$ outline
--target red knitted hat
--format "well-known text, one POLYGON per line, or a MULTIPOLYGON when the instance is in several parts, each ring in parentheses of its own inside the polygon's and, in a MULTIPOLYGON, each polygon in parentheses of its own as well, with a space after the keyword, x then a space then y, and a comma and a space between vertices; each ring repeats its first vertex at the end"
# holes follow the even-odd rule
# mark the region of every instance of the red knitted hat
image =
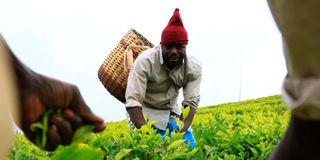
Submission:
POLYGON ((188 35, 183 25, 183 23, 179 13, 179 9, 177 8, 176 8, 168 24, 164 29, 161 36, 161 40, 160 44, 176 43, 177 44, 188 44, 188 35))

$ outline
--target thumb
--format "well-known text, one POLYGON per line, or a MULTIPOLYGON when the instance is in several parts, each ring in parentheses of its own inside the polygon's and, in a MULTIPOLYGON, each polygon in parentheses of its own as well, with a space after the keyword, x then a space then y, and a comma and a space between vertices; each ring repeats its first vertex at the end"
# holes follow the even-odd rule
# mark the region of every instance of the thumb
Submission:
POLYGON ((75 95, 75 96, 73 100, 73 104, 72 102, 70 108, 71 109, 82 118, 85 123, 93 124, 97 125, 96 129, 94 130, 101 131, 105 128, 104 121, 101 117, 97 116, 91 111, 89 107, 85 102, 81 95, 79 90, 77 89, 76 88, 75 95))
POLYGON ((86 122, 87 120, 87 122, 95 124, 96 126, 93 130, 94 132, 98 132, 103 131, 106 127, 102 118, 93 114, 92 112, 88 112, 82 115, 83 119, 85 119, 86 122))
POLYGON ((81 112, 79 115, 86 121, 90 123, 102 123, 105 121, 100 117, 95 115, 90 111, 84 111, 86 112, 81 112))
POLYGON ((39 99, 39 97, 34 95, 29 95, 31 96, 22 97, 21 100, 21 119, 22 129, 29 140, 34 141, 35 135, 31 130, 30 125, 31 127, 31 124, 36 122, 40 120, 41 117, 45 110, 39 99))

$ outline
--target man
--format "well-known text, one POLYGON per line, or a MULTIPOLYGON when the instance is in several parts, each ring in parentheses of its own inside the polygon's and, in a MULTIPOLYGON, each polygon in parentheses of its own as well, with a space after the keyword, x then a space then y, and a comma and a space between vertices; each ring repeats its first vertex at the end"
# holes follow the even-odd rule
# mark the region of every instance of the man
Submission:
POLYGON ((185 107, 190 107, 190 111, 185 120, 184 121, 184 126, 179 130, 181 132, 186 132, 184 138, 186 143, 190 142, 190 148, 193 148, 195 144, 193 135, 190 127, 200 99, 201 65, 201 64, 196 58, 186 55, 186 46, 188 43, 188 36, 179 13, 179 9, 175 9, 174 13, 169 22, 162 32, 160 45, 146 51, 139 56, 135 61, 130 72, 126 92, 126 108, 132 121, 136 128, 139 128, 147 123, 143 115, 146 115, 147 120, 154 120, 158 122, 154 126, 161 135, 164 135, 167 128, 170 131, 178 131, 177 126, 174 119, 177 118, 181 115, 181 109, 177 103, 179 89, 183 88, 184 101, 181 103, 185 107))
POLYGON ((300 0, 269 0, 269 5, 283 38, 283 46, 288 72, 283 84, 283 90, 282 94, 285 102, 291 110, 291 118, 289 126, 285 135, 269 157, 270 160, 311 160, 320 159, 319 145, 320 143, 320 62, 320 21, 317 20, 320 18, 320 0, 310 0, 306 1, 300 0))
POLYGON ((47 138, 48 138, 45 149, 49 150, 53 150, 60 144, 66 145, 71 143, 72 137, 76 129, 85 124, 95 124, 96 126, 95 131, 99 132, 105 129, 105 125, 103 119, 93 114, 83 99, 78 88, 71 84, 54 79, 38 74, 23 64, 14 54, 0 34, 0 73, 1 77, 0 84, 0 117, 2 129, 0 131, 0 140, 1 144, 0 157, 1 160, 8 149, 5 144, 9 145, 12 141, 12 132, 13 128, 9 117, 10 113, 10 110, 18 109, 21 114, 15 114, 18 116, 16 122, 21 128, 23 130, 26 137, 33 142, 35 142, 35 133, 30 130, 31 124, 38 122, 46 111, 52 108, 60 108, 64 111, 61 117, 56 116, 52 116, 49 122, 47 138))

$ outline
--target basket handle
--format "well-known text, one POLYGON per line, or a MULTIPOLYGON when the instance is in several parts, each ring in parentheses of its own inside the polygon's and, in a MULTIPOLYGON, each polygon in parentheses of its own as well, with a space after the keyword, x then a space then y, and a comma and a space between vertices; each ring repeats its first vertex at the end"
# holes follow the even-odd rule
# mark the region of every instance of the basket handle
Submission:
MULTIPOLYGON (((124 54, 124 62, 123 60, 124 70, 125 72, 129 72, 131 69, 132 65, 134 61, 133 56, 133 50, 131 49, 136 48, 140 48, 146 50, 144 49, 148 49, 151 47, 147 46, 143 46, 131 44, 127 46, 125 51, 124 54)), ((138 53, 140 54, 143 52, 138 53)))

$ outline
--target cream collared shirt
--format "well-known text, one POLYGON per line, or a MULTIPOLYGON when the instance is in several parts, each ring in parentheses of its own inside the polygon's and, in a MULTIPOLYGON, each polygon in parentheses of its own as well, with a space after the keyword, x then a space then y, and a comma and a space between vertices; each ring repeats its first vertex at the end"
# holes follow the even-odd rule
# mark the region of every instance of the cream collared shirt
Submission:
POLYGON ((12 72, 12 67, 9 60, 8 53, 8 49, 4 40, 0 33, 0 77, 1 75, 0 82, 0 137, 0 159, 5 159, 5 158, 9 152, 11 146, 13 142, 14 135, 13 130, 14 130, 12 118, 13 117, 17 124, 19 122, 18 115, 17 111, 18 113, 17 107, 18 109, 17 95, 15 83, 14 76, 12 72))
POLYGON ((166 67, 163 60, 161 48, 160 45, 143 52, 135 61, 129 74, 126 92, 126 107, 142 107, 143 113, 147 116, 148 120, 154 120, 158 122, 154 125, 160 129, 165 130, 167 126, 167 121, 171 111, 179 115, 181 114, 181 108, 177 103, 180 88, 183 89, 183 95, 184 99, 182 103, 183 106, 189 106, 197 109, 200 98, 200 87, 202 66, 199 60, 192 56, 188 56, 182 65, 171 70, 166 67))

